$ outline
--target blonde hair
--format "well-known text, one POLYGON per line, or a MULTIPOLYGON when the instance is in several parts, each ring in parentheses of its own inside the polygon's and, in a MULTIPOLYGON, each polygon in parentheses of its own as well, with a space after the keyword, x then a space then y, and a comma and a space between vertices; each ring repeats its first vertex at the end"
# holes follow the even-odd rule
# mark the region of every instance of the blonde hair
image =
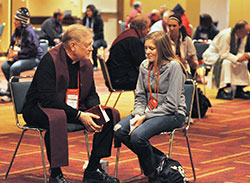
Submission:
POLYGON ((93 33, 86 27, 80 24, 71 24, 63 34, 62 39, 63 45, 68 48, 69 48, 69 43, 72 41, 79 43, 85 40, 87 40, 88 37, 92 38, 93 33))
POLYGON ((183 64, 175 54, 172 48, 169 35, 162 31, 156 31, 146 36, 145 40, 153 40, 154 43, 156 47, 157 53, 156 59, 154 63, 154 72, 158 70, 162 64, 163 65, 164 65, 168 63, 172 60, 176 60, 181 66, 183 71, 186 75, 187 76, 186 70, 184 65, 183 64))

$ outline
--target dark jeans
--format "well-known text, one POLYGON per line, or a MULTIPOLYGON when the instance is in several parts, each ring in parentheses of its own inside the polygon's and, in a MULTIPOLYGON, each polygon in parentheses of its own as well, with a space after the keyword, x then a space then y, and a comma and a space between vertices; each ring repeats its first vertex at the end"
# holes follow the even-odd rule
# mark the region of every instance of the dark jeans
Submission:
POLYGON ((174 128, 181 127, 185 121, 185 116, 178 114, 168 115, 150 118, 145 120, 139 127, 134 130, 130 136, 128 135, 130 130, 130 119, 134 118, 130 115, 125 118, 117 124, 122 126, 114 132, 114 135, 118 137, 123 143, 137 155, 141 166, 143 170, 145 175, 147 176, 154 172, 164 155, 164 153, 159 150, 151 145, 149 141, 150 138, 161 133, 161 132, 172 131, 174 128))
POLYGON ((97 67, 98 63, 97 65, 97 55, 98 47, 99 49, 102 45, 105 49, 107 46, 107 44, 105 40, 103 39, 98 39, 100 40, 95 40, 93 44, 93 49, 92 53, 93 65, 95 67, 97 67))

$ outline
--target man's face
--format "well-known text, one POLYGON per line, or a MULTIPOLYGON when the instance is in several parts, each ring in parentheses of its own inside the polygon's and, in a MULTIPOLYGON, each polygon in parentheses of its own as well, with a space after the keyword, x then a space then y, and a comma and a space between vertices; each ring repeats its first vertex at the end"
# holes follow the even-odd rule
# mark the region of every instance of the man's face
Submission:
POLYGON ((236 35, 240 38, 242 39, 243 38, 248 35, 249 31, 249 29, 250 29, 248 24, 246 25, 245 26, 245 27, 241 29, 236 31, 236 35))
POLYGON ((62 22, 64 17, 64 14, 59 15, 57 16, 57 20, 58 22, 62 22))
POLYGON ((81 40, 84 40, 78 43, 75 43, 74 48, 75 48, 73 53, 75 58, 76 58, 75 61, 78 61, 82 59, 90 59, 91 53, 93 49, 92 45, 93 43, 92 37, 90 36, 81 40))
POLYGON ((148 34, 148 33, 150 29, 150 22, 145 29, 141 30, 143 38, 144 37, 148 34))

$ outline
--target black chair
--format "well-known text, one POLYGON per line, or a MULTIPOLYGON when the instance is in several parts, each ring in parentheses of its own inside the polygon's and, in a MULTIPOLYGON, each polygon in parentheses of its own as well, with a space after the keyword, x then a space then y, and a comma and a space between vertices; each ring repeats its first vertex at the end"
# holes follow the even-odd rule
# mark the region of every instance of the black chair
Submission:
POLYGON ((210 44, 206 42, 202 43, 204 42, 194 41, 194 45, 196 50, 197 56, 199 62, 199 66, 202 70, 203 72, 202 76, 203 74, 203 82, 204 92, 206 95, 205 81, 205 77, 211 69, 213 67, 210 65, 208 65, 204 63, 202 55, 206 50, 209 46, 210 44))
MULTIPOLYGON (((195 92, 196 85, 195 87, 195 81, 191 80, 187 80, 185 83, 184 88, 184 93, 186 101, 187 111, 187 115, 186 122, 181 128, 177 128, 170 132, 164 132, 160 134, 166 134, 170 135, 170 137, 169 142, 170 140, 168 156, 171 157, 173 142, 175 133, 177 132, 181 132, 185 136, 187 144, 189 154, 190 158, 191 165, 193 173, 194 180, 196 180, 196 178, 194 166, 192 158, 191 150, 188 135, 188 130, 190 126, 191 122, 191 117, 193 104, 195 92)), ((115 171, 116 175, 117 175, 119 159, 119 155, 117 158, 116 164, 117 162, 115 171)), ((141 174, 143 173, 141 169, 141 174)))
MULTIPOLYGON (((20 145, 25 132, 29 130, 36 131, 38 132, 40 139, 40 143, 42 160, 44 176, 44 179, 45 183, 47 182, 47 178, 46 167, 44 152, 43 141, 43 135, 42 133, 47 130, 45 129, 39 128, 39 127, 26 124, 22 125, 19 121, 19 116, 23 115, 22 114, 22 110, 25 99, 26 94, 30 86, 31 82, 32 76, 12 76, 10 80, 10 88, 13 106, 15 115, 16 123, 17 127, 21 129, 22 131, 21 135, 18 142, 12 158, 5 176, 5 180, 7 180, 8 176, 9 173, 15 158, 17 152, 20 145), (16 81, 19 80, 19 82, 16 81)), ((84 126, 80 124, 76 124, 68 123, 68 132, 75 132, 77 131, 84 130, 84 133, 86 140, 88 159, 90 155, 89 151, 88 136, 88 135, 87 131, 86 131, 84 126)))
POLYGON ((48 40, 44 39, 41 39, 39 40, 40 44, 41 49, 42 47, 43 52, 42 56, 43 56, 47 53, 49 45, 49 44, 48 40))
POLYGON ((102 72, 105 82, 106 86, 108 87, 109 91, 110 92, 108 97, 104 105, 106 106, 108 103, 112 94, 115 92, 118 92, 119 93, 117 98, 116 98, 115 102, 113 106, 114 109, 120 97, 123 92, 133 91, 133 92, 135 96, 135 91, 133 90, 126 90, 114 89, 111 82, 107 66, 106 67, 106 63, 104 59, 99 56, 98 55, 98 59, 100 63, 102 72))

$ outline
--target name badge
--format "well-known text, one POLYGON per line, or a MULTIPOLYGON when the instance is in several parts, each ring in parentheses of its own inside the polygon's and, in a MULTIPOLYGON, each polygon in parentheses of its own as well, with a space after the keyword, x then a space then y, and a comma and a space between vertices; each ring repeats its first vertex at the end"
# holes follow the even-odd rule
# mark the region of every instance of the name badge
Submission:
POLYGON ((79 89, 68 89, 66 93, 66 97, 65 101, 67 105, 71 106, 72 108, 77 109, 79 108, 79 89))
POLYGON ((148 109, 151 110, 155 109, 157 107, 158 103, 158 101, 154 98, 152 97, 149 102, 147 106, 148 109))

